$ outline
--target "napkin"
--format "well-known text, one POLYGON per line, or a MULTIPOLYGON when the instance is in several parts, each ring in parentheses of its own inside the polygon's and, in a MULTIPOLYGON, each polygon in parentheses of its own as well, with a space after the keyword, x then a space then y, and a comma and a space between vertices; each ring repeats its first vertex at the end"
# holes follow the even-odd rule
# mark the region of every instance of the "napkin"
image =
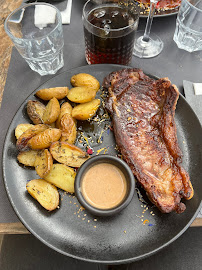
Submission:
POLYGON ((62 24, 70 24, 71 14, 72 4, 72 0, 68 0, 67 3, 66 9, 65 10, 61 12, 62 20, 62 24))
MULTIPOLYGON (((51 24, 55 23, 56 11, 50 7, 41 5, 36 5, 35 10, 35 26, 41 29, 42 29, 48 25, 49 24, 51 24)), ((70 24, 71 14, 72 4, 72 0, 68 0, 67 3, 65 10, 61 11, 62 23, 63 24, 70 24)))
POLYGON ((193 86, 195 91, 195 95, 202 95, 202 83, 193 83, 193 86))
POLYGON ((183 83, 185 96, 188 102, 191 106, 194 111, 199 119, 202 125, 202 95, 201 91, 202 85, 201 83, 195 83, 188 81, 184 80, 183 83))
MULTIPOLYGON (((202 124, 202 95, 201 91, 202 87, 202 83, 195 83, 188 81, 184 80, 183 83, 185 96, 188 102, 198 117, 201 124, 202 124)), ((200 218, 202 218, 202 207, 197 217, 200 218)))
POLYGON ((47 6, 40 5, 36 5, 35 7, 35 11, 34 22, 35 26, 39 28, 39 29, 43 29, 45 27, 49 24, 51 24, 55 23, 56 11, 56 10, 51 7, 47 6))

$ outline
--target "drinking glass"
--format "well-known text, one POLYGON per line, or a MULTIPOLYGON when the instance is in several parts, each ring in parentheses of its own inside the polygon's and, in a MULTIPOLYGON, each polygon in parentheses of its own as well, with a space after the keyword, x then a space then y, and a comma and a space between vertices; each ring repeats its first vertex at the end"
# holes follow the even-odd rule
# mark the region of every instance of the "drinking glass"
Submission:
POLYGON ((138 5, 135 1, 131 0, 125 1, 105 0, 93 1, 87 1, 83 9, 83 24, 84 28, 85 50, 85 54, 87 63, 89 64, 108 63, 128 65, 132 58, 135 37, 135 33, 138 26, 139 18, 139 9, 138 5))
POLYGON ((153 16, 155 12, 157 3, 160 2, 157 0, 150 0, 150 9, 149 14, 147 20, 145 31, 138 31, 136 35, 136 37, 133 54, 138 57, 143 58, 149 58, 159 55, 163 48, 163 43, 161 39, 155 34, 154 33, 150 33, 151 28, 153 19, 153 16))
POLYGON ((176 29, 173 38, 179 48, 187 51, 190 52, 202 50, 202 1, 198 0, 182 0, 181 4, 176 22, 176 29))
POLYGON ((45 3, 35 3, 31 4, 25 5, 17 9, 10 14, 5 21, 5 30, 6 32, 13 42, 18 51, 21 55, 26 61, 32 70, 37 71, 40 75, 55 74, 64 65, 63 56, 63 49, 64 43, 63 38, 62 23, 60 11, 52 5, 45 3))

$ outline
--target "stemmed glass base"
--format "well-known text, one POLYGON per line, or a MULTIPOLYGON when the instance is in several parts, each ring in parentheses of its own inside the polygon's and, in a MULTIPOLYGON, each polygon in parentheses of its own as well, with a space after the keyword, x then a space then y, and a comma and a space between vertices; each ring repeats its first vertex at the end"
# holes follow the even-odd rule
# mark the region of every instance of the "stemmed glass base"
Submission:
POLYGON ((133 54, 138 57, 141 58, 149 58, 157 56, 162 50, 163 48, 163 43, 159 37, 155 34, 154 33, 150 33, 148 40, 149 41, 144 41, 143 37, 145 32, 146 31, 137 31, 136 33, 136 37, 135 41, 133 54))

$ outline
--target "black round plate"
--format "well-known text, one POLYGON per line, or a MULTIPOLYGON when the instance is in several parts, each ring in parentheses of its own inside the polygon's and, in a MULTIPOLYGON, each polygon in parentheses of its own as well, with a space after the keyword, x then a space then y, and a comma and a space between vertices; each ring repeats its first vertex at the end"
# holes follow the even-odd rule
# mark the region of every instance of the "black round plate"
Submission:
MULTIPOLYGON (((81 208, 76 198, 61 191, 60 192, 60 208, 53 212, 49 212, 44 209, 27 193, 26 188, 27 180, 38 178, 34 170, 20 165, 16 160, 17 152, 15 145, 16 142, 14 134, 15 127, 19 124, 25 122, 29 122, 25 109, 28 99, 35 99, 34 94, 38 89, 52 87, 70 85, 70 77, 75 74, 82 72, 92 74, 102 83, 104 77, 111 72, 123 68, 123 66, 105 65, 93 65, 81 67, 61 73, 48 81, 35 90, 23 103, 15 115, 10 125, 5 141, 3 156, 3 165, 4 181, 9 199, 17 215, 28 230, 40 240, 48 246, 61 253, 74 258, 81 259, 86 261, 110 264, 128 263, 143 258, 156 252, 169 244, 179 237, 190 225, 196 217, 200 207, 202 190, 201 173, 202 162, 201 157, 202 143, 201 141, 202 133, 200 124, 196 116, 186 101, 181 95, 177 104, 176 113, 175 117, 176 121, 179 143, 184 155, 183 164, 189 174, 195 190, 195 195, 191 200, 185 202, 187 207, 186 211, 181 214, 172 213, 168 214, 163 214, 147 200, 142 190, 136 192, 129 206, 123 210, 120 214, 110 217, 96 218, 81 208)), ((103 144, 98 147, 110 147, 115 143, 112 133, 105 132, 103 135, 103 144)))

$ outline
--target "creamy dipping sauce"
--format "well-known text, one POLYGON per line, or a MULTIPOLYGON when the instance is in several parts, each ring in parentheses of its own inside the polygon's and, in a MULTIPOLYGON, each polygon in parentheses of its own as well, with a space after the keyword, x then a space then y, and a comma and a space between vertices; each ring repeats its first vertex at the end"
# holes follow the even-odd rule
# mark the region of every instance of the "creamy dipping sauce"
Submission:
POLYGON ((89 169, 87 171, 84 175, 81 182, 81 191, 86 201, 91 205, 99 209, 109 209, 113 208, 121 203, 125 197, 127 190, 127 185, 125 177, 121 170, 114 165, 106 163, 101 163, 93 166, 89 169))

